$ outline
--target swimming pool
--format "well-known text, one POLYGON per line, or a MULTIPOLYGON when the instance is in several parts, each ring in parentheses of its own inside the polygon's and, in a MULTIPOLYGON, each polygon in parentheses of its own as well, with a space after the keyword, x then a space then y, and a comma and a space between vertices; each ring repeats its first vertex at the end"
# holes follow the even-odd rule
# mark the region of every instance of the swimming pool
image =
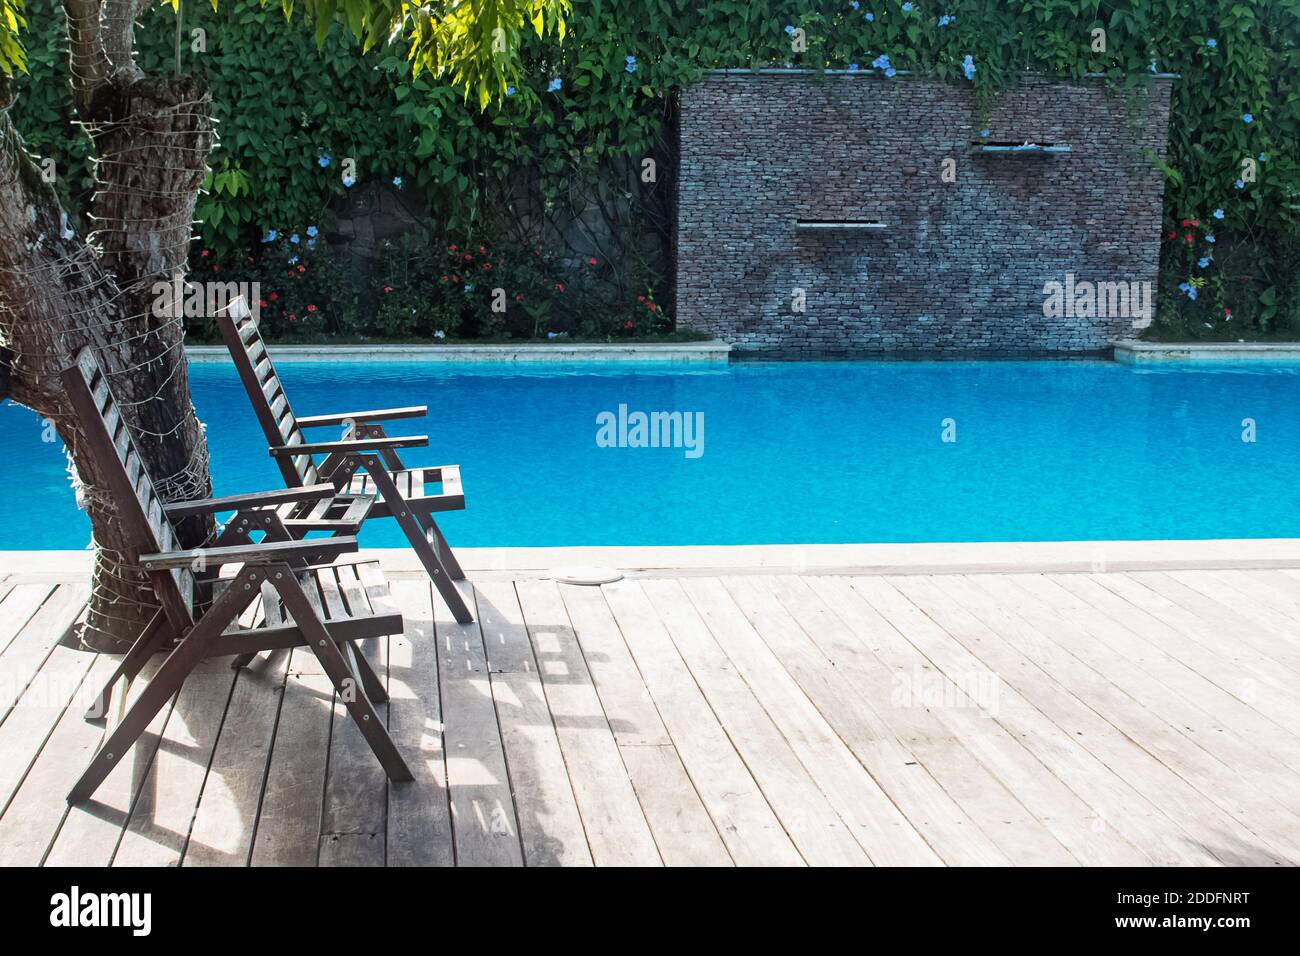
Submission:
MULTIPOLYGON (((659 545, 1263 537, 1300 537, 1300 367, 1243 365, 1143 368, 1098 361, 918 362, 735 363, 728 365, 573 364, 284 364, 279 368, 299 415, 427 403, 437 418, 396 423, 390 432, 428 432, 432 447, 406 452, 408 464, 461 464, 469 508, 439 519, 453 546, 659 545), (703 432, 691 447, 633 447, 637 412, 678 411, 702 416, 703 432), (1242 442, 1245 418, 1254 421, 1256 442, 1242 442), (598 444, 598 415, 611 427, 598 444)), ((0 406, 0 458, 8 475, 20 475, 0 512, 0 549, 84 547, 90 528, 72 501, 61 447, 43 442, 36 416, 9 403, 0 406)), ((208 423, 217 494, 277 488, 279 478, 231 365, 193 365, 192 388, 201 417, 208 423)), ((361 543, 376 547, 405 545, 391 521, 368 526, 361 543)))

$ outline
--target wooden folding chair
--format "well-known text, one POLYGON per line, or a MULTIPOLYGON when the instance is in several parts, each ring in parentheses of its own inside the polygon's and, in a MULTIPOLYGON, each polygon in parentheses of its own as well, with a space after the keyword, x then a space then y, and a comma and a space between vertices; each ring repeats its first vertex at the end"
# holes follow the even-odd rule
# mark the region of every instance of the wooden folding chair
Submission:
POLYGON ((402 617, 385 602, 388 587, 375 561, 309 567, 306 562, 357 551, 356 537, 339 535, 308 541, 294 539, 276 509, 288 504, 315 503, 333 498, 335 487, 327 483, 268 493, 165 504, 159 498, 93 354, 86 348, 62 377, 66 393, 85 430, 84 446, 72 449, 76 456, 93 456, 114 498, 128 542, 128 557, 148 571, 161 605, 96 702, 106 712, 109 696, 120 691, 124 700, 131 681, 154 651, 169 652, 150 682, 119 720, 110 722, 100 748, 67 797, 70 804, 89 798, 200 661, 213 656, 248 656, 265 650, 309 646, 392 781, 414 779, 372 706, 387 699, 383 684, 353 644, 361 639, 402 633, 402 617), (189 515, 233 510, 262 526, 264 540, 178 551, 174 521, 189 515), (214 598, 205 609, 194 595, 209 585, 214 598))
POLYGON ((397 449, 428 445, 428 436, 388 437, 381 422, 422 417, 427 413, 427 405, 306 417, 295 416, 253 316, 241 299, 216 318, 267 442, 289 488, 329 481, 342 493, 375 495, 368 517, 394 517, 458 623, 471 623, 473 616, 454 582, 465 576, 433 516, 437 513, 465 508, 459 465, 406 469, 397 449), (303 428, 346 426, 346 438, 337 441, 307 442, 303 428), (440 484, 440 492, 430 492, 429 487, 440 484), (326 456, 318 463, 315 458, 318 453, 326 456))

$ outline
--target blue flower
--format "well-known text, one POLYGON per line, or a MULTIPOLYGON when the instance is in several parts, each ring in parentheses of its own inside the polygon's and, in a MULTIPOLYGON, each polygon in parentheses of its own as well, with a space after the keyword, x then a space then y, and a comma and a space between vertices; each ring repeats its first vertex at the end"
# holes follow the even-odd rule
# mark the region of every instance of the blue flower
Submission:
POLYGON ((299 234, 295 233, 290 236, 289 242, 293 244, 298 244, 300 241, 299 234))
POLYGON ((1245 113, 1242 117, 1243 123, 1249 124, 1253 122, 1253 115, 1250 113, 1245 113))
POLYGON ((508 97, 515 95, 516 91, 515 87, 512 85, 508 85, 506 88, 505 95, 508 97))
POLYGON ((306 234, 309 238, 313 238, 318 235, 318 228, 314 225, 309 225, 306 230, 306 234))
POLYGON ((788 25, 784 28, 784 32, 788 35, 792 35, 796 28, 792 25, 788 25))
POLYGON ((345 188, 351 188, 355 183, 355 177, 347 176, 343 178, 342 182, 345 188))
POLYGON ((1211 49, 1217 48, 1217 40, 1213 38, 1206 39, 1206 46, 1211 49))
POLYGON ((1153 59, 1150 62, 1150 71, 1153 75, 1158 72, 1157 67, 1157 61, 1153 59))
POLYGON ((946 27, 951 21, 952 23, 953 18, 947 15, 943 15, 939 17, 937 24, 938 27, 946 27))
POLYGON ((901 8, 905 13, 910 12, 913 8, 913 2, 905 2, 901 4, 901 8))
POLYGON ((474 285, 470 283, 466 283, 464 286, 464 292, 469 293, 473 291, 474 285))
POLYGON ((626 66, 625 67, 626 72, 631 73, 635 73, 637 69, 637 61, 635 56, 628 55, 625 59, 626 66))
POLYGON ((891 78, 896 75, 896 71, 894 68, 890 67, 884 70, 884 75, 891 78))
POLYGON ((1190 291, 1191 287, 1189 283, 1183 282, 1178 287, 1180 291, 1186 292, 1190 291))
POLYGON ((990 129, 986 128, 980 131, 981 138, 988 138, 990 134, 990 129))
POLYGON ((1208 267, 1210 263, 1211 259, 1207 257, 1203 257, 1198 260, 1198 268, 1204 269, 1208 267))
POLYGON ((278 237, 278 232, 272 229, 267 231, 267 232, 263 239, 263 243, 269 243, 275 241, 278 237))
POLYGON ((1221 208, 1217 208, 1213 211, 1212 216, 1216 219, 1222 220, 1225 216, 1224 212, 1221 208))
POLYGON ((857 10, 860 8, 859 0, 852 0, 851 5, 850 3, 852 9, 857 10))
POLYGON ((887 54, 881 54, 873 60, 871 65, 875 68, 883 70, 888 69, 892 66, 891 65, 887 54))
POLYGON ((331 162, 331 157, 325 153, 318 157, 318 164, 321 168, 325 168, 329 166, 331 162))
POLYGON ((1261 152, 1258 156, 1258 162, 1265 162, 1267 157, 1265 153, 1261 152))
POLYGON ((1205 241, 1210 244, 1215 244, 1216 242, 1214 235, 1210 234, 1205 236, 1205 241))
POLYGON ((857 63, 851 63, 847 68, 849 72, 857 72, 859 68, 857 63))
POLYGON ((287 263, 291 265, 297 264, 299 261, 299 257, 296 255, 287 260, 287 263))
POLYGON ((1234 184, 1237 189, 1244 189, 1245 184, 1243 180, 1239 179, 1234 184))
POLYGON ((1190 300, 1196 300, 1198 295, 1197 291, 1194 287, 1188 289, 1187 294, 1190 300))
POLYGON ((963 73, 968 81, 972 81, 976 72, 976 67, 972 56, 968 53, 963 60, 963 73))
POLYGON ((559 91, 562 87, 562 78, 556 77, 550 80, 547 87, 547 92, 554 92, 559 91))
POLYGON ((392 185, 400 189, 402 187, 403 183, 402 177, 398 176, 392 180, 392 185))
POLYGON ((868 22, 874 22, 875 17, 873 13, 869 12, 865 14, 865 20, 868 22))

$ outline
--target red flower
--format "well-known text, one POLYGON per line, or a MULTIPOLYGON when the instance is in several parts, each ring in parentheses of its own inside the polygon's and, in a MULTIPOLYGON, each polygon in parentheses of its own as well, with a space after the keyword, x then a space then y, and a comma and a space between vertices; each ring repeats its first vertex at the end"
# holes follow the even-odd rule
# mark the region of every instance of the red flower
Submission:
POLYGON ((288 318, 290 322, 298 320, 296 314, 290 314, 288 318))
POLYGON ((300 273, 305 273, 306 269, 305 265, 298 265, 297 270, 300 273))
POLYGON ((317 307, 313 304, 309 304, 307 307, 307 311, 310 313, 313 313, 317 311, 317 307))
POLYGON ((593 257, 588 259, 588 264, 592 266, 597 266, 597 260, 593 257))
POLYGON ((492 268, 492 262, 485 262, 482 267, 484 271, 490 271, 492 268))
POLYGON ((478 246, 480 253, 485 253, 486 251, 485 247, 482 245, 478 246))
POLYGON ((472 261, 473 256, 469 254, 465 254, 463 257, 464 261, 472 261))
POLYGON ((267 307, 267 301, 263 299, 259 299, 258 303, 259 307, 263 308, 267 307))
POLYGON ((212 270, 215 274, 216 273, 220 271, 220 267, 219 264, 215 264, 212 266, 212 270))
POLYGON ((560 292, 563 293, 565 290, 564 284, 557 282, 554 287, 560 292))
POLYGON ((209 251, 205 249, 204 249, 200 251, 200 256, 205 258, 209 256, 209 251))
POLYGON ((453 283, 457 283, 460 281, 458 275, 454 274, 450 277, 453 283))
POLYGON ((640 295, 637 297, 639 302, 645 302, 646 300, 644 295, 640 295))
MULTIPOLYGON (((386 293, 391 293, 393 290, 393 288, 389 286, 385 286, 383 290, 386 293)), ((444 278, 444 282, 446 278, 444 275, 443 280, 444 278)))
POLYGON ((1190 225, 1190 221, 1187 219, 1183 219, 1181 224, 1185 227, 1189 225, 1190 225))
POLYGON ((1192 233, 1187 233, 1184 237, 1185 241, 1190 244, 1193 240, 1192 233))
POLYGON ((1171 240, 1176 237, 1176 233, 1171 229, 1167 234, 1167 238, 1171 240))
POLYGON ((246 260, 249 264, 253 263, 253 257, 247 255, 246 260))
POLYGON ((273 291, 269 295, 269 300, 275 302, 278 298, 278 293, 273 291))
POLYGON ((524 296, 521 292, 515 295, 515 300, 521 302, 524 300, 524 296))
POLYGON ((1230 318, 1232 314, 1230 309, 1226 308, 1225 307, 1224 312, 1224 313, 1226 317, 1230 318))
POLYGON ((1191 221, 1191 225, 1194 226, 1199 226, 1199 220, 1195 219, 1194 219, 1192 220, 1191 221))
POLYGON ((624 327, 626 329, 633 329, 633 322, 630 320, 626 320, 624 327))
POLYGON ((457 251, 457 247, 453 244, 448 246, 448 251, 452 252, 456 252, 457 251))
POLYGON ((655 304, 651 302, 647 302, 647 307, 650 312, 654 312, 656 309, 655 304))

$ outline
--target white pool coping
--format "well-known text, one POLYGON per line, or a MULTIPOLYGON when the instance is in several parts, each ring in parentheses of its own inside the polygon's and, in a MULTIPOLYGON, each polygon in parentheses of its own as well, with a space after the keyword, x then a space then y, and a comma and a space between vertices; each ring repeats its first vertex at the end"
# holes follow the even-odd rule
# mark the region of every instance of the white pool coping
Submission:
MULTIPOLYGON (((277 363, 336 361, 425 363, 430 362, 606 362, 615 361, 638 362, 728 362, 732 346, 720 341, 673 343, 529 343, 517 345, 399 345, 385 344, 363 345, 271 345, 272 356, 277 363)), ((185 348, 190 361, 198 363, 230 363, 230 357, 225 345, 192 345, 185 348)))
POLYGON ((1119 341, 1114 344, 1115 361, 1126 364, 1137 364, 1151 362, 1181 362, 1252 361, 1264 363, 1300 362, 1300 343, 1161 343, 1130 341, 1119 341))
MULTIPOLYGON (((1300 538, 1252 539, 1030 542, 638 547, 455 548, 460 562, 469 575, 527 571, 542 576, 575 568, 613 569, 632 576, 733 573, 786 573, 903 574, 1069 572, 1289 568, 1300 568, 1300 538)), ((0 551, 0 576, 72 576, 90 573, 90 551, 50 551, 0 551)), ((381 562, 388 571, 401 576, 423 574, 417 558, 409 548, 364 549, 361 555, 381 562)))

